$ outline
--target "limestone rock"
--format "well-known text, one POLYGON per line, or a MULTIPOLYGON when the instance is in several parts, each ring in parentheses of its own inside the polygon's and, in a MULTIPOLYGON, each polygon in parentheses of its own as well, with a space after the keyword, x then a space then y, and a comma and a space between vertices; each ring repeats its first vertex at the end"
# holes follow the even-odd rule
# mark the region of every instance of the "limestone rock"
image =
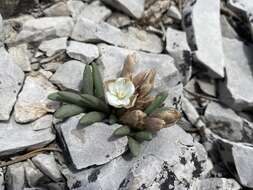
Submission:
POLYGON ((4 46, 3 45, 4 38, 3 33, 4 29, 3 28, 3 19, 0 13, 0 47, 4 46))
POLYGON ((210 96, 216 97, 216 88, 215 81, 213 80, 209 80, 204 78, 202 79, 197 79, 196 81, 201 91, 206 94, 210 96))
POLYGON ((115 12, 113 12, 111 16, 107 19, 107 23, 109 23, 111 25, 116 26, 114 27, 120 28, 131 24, 131 22, 130 18, 126 15, 121 13, 115 12))
POLYGON ((253 99, 252 95, 253 91, 253 76, 252 67, 253 61, 252 63, 253 58, 252 54, 253 46, 249 44, 247 45, 240 41, 234 39, 228 39, 224 38, 223 41, 224 46, 224 50, 226 57, 226 77, 225 81, 221 81, 219 84, 219 99, 227 105, 235 110, 239 110, 248 109, 253 107, 253 99))
POLYGON ((74 21, 78 20, 77 19, 80 15, 83 9, 85 8, 86 4, 83 2, 79 0, 69 0, 68 2, 67 0, 67 5, 71 15, 74 21))
POLYGON ((50 40, 44 41, 40 44, 39 49, 44 52, 46 52, 46 55, 49 57, 55 55, 57 53, 65 51, 67 47, 67 38, 65 37, 61 38, 58 38, 50 40))
POLYGON ((40 154, 32 158, 32 162, 46 175, 51 179, 56 182, 61 180, 62 178, 61 174, 58 167, 53 154, 40 154))
POLYGON ((5 183, 3 170, 4 169, 0 169, 0 190, 4 190, 5 189, 5 185, 4 187, 5 183))
POLYGON ((174 127, 166 128, 158 132, 157 136, 151 141, 142 144, 142 153, 136 158, 130 158, 129 155, 124 155, 123 157, 119 157, 113 160, 109 163, 101 167, 96 167, 81 171, 71 171, 64 168, 63 173, 67 180, 69 188, 84 189, 118 190, 139 189, 186 189, 191 187, 195 179, 203 176, 207 168, 206 161, 207 156, 203 146, 193 141, 192 137, 177 126, 172 126, 174 127))
POLYGON ((123 0, 101 0, 104 2, 125 13, 138 19, 140 19, 142 16, 144 12, 144 10, 145 0, 137 0, 139 1, 131 0, 127 0, 129 1, 123 0))
POLYGON ((24 74, 20 67, 13 62, 13 61, 3 46, 2 48, 0 48, 0 100, 1 98, 0 105, 0 120, 2 121, 6 121, 10 118, 10 114, 14 105, 16 101, 17 96, 22 86, 24 78, 24 74))
POLYGON ((62 89, 72 89, 76 90, 80 89, 80 84, 82 81, 83 76, 83 72, 85 68, 85 64, 79 61, 71 60, 73 61, 69 61, 59 66, 59 67, 55 73, 50 79, 50 81, 58 86, 62 89))
POLYGON ((55 4, 48 8, 43 11, 44 12, 46 16, 50 17, 59 16, 69 16, 70 14, 70 12, 66 3, 64 2, 59 2, 55 4))
POLYGON ((40 18, 29 20, 25 22, 21 31, 17 36, 17 41, 27 41, 25 42, 39 41, 44 40, 49 38, 66 37, 70 36, 74 24, 72 18, 68 17, 42 17, 44 18, 40 18))
POLYGON ((221 16, 221 22, 222 36, 227 38, 234 39, 238 39, 240 38, 234 29, 230 24, 225 16, 221 16))
POLYGON ((149 52, 158 53, 162 52, 162 44, 160 38, 154 34, 148 33, 142 30, 139 30, 135 28, 130 28, 126 33, 117 28, 107 23, 103 22, 98 23, 80 16, 74 28, 71 36, 74 40, 86 42, 104 42, 118 46, 136 50, 141 50, 149 52))
POLYGON ((78 42, 74 41, 70 41, 67 50, 67 54, 72 58, 80 61, 86 64, 88 64, 92 62, 94 60, 99 57, 99 52, 97 46, 92 44, 78 42))
POLYGON ((67 119, 67 121, 59 125, 62 136, 69 152, 71 158, 76 169, 81 169, 86 168, 90 166, 97 165, 101 165, 106 163, 119 156, 125 152, 127 143, 127 137, 125 137, 114 139, 112 138, 112 134, 114 130, 121 126, 117 124, 113 125, 109 125, 102 123, 96 123, 90 126, 84 128, 78 125, 79 120, 81 115, 67 119))
POLYGON ((53 127, 52 126, 53 116, 48 114, 49 115, 46 115, 40 118, 35 122, 31 124, 34 131, 37 131, 49 128, 53 127))
POLYGON ((38 75, 36 76, 29 76, 26 78, 24 86, 18 98, 17 102, 15 106, 14 113, 15 119, 17 122, 24 123, 33 121, 39 118, 49 112, 54 112, 56 109, 56 102, 51 101, 47 98, 49 94, 50 94, 57 91, 55 87, 43 76, 42 75, 38 75))
POLYGON ((191 50, 194 51, 194 55, 196 60, 204 65, 209 69, 209 73, 212 77, 219 78, 224 78, 224 56, 222 44, 222 38, 220 20, 220 0, 191 0, 187 2, 183 12, 184 16, 183 17, 184 26, 186 30, 188 40, 191 50), (202 13, 208 13, 208 15, 202 13))
POLYGON ((25 176, 24 167, 23 163, 18 163, 16 164, 15 164, 8 166, 7 171, 7 190, 12 190, 23 189, 25 186, 25 176))
POLYGON ((167 12, 167 15, 176 20, 179 21, 182 19, 182 16, 179 9, 174 5, 171 5, 167 12))
POLYGON ((20 45, 14 46, 8 49, 8 51, 11 57, 16 64, 20 66, 20 67, 23 71, 27 71, 27 72, 31 71, 31 65, 30 60, 31 54, 28 50, 28 45, 26 44, 22 44, 20 45))
POLYGON ((39 131, 35 131, 33 130, 33 126, 36 122, 22 125, 15 122, 14 118, 11 118, 8 122, 2 123, 0 123, 0 156, 4 156, 9 155, 29 149, 34 148, 32 149, 40 148, 48 144, 54 140, 55 136, 52 132, 51 128, 44 129, 39 131))
POLYGON ((219 189, 224 190, 240 190, 241 188, 241 187, 234 179, 218 178, 208 178, 206 179, 198 180, 193 187, 194 190, 217 190, 219 189))

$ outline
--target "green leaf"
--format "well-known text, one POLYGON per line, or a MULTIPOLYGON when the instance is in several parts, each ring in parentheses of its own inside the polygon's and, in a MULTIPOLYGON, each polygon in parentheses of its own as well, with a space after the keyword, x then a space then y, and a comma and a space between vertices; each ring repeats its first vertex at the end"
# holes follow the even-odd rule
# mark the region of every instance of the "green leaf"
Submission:
POLYGON ((140 131, 142 132, 137 132, 130 135, 133 137, 133 138, 140 142, 147 141, 148 141, 152 140, 153 136, 151 132, 145 131, 140 131))
POLYGON ((55 117, 59 119, 62 119, 67 118, 72 116, 77 115, 81 113, 85 112, 85 109, 76 105, 70 104, 66 104, 68 105, 63 105, 59 108, 57 110, 54 114, 55 117))
POLYGON ((166 92, 162 92, 158 94, 153 102, 146 108, 144 112, 149 115, 150 114, 156 110, 157 108, 161 107, 161 106, 168 96, 168 93, 166 92))
POLYGON ((79 123, 83 126, 87 126, 93 124, 93 123, 102 121, 106 116, 104 113, 98 112, 90 112, 86 114, 80 119, 79 123))
POLYGON ((90 65, 86 65, 85 69, 84 70, 83 76, 82 91, 83 94, 88 94, 93 95, 93 77, 92 70, 90 65))
POLYGON ((128 137, 128 146, 130 151, 134 157, 137 157, 139 155, 140 151, 140 145, 141 147, 140 143, 131 137, 128 137))
POLYGON ((95 89, 94 93, 96 97, 101 99, 104 100, 105 98, 104 87, 102 77, 100 72, 98 68, 96 63, 92 63, 93 78, 94 84, 94 89, 95 89))
POLYGON ((115 136, 125 136, 130 134, 130 128, 126 126, 123 126, 118 128, 113 132, 114 137, 115 136))
POLYGON ((94 96, 87 94, 83 94, 81 95, 83 103, 88 107, 95 110, 107 113, 111 112, 110 111, 110 110, 108 106, 105 102, 98 98, 94 96))

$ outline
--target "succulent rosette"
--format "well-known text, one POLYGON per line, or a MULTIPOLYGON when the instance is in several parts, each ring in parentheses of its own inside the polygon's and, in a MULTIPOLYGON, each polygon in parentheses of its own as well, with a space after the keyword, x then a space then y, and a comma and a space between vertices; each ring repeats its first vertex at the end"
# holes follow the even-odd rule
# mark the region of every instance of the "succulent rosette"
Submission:
POLYGON ((128 136, 128 145, 129 149, 134 156, 137 156, 140 150, 140 142, 152 140, 154 133, 162 129, 170 126, 176 123, 180 119, 181 115, 175 108, 169 108, 164 106, 164 103, 168 95, 167 92, 160 92, 155 97, 150 95, 151 92, 154 86, 155 77, 156 73, 154 69, 147 70, 134 75, 135 61, 134 55, 129 55, 126 60, 120 77, 115 79, 109 80, 104 82, 96 64, 86 65, 83 76, 83 86, 81 91, 79 92, 73 90, 61 91, 54 93, 49 96, 49 99, 56 101, 62 102, 62 105, 54 114, 56 118, 63 119, 82 113, 87 113, 80 119, 79 123, 84 127, 92 124, 96 122, 106 122, 110 124, 117 123, 122 124, 122 127, 115 130, 113 134, 119 137, 124 136, 128 136))

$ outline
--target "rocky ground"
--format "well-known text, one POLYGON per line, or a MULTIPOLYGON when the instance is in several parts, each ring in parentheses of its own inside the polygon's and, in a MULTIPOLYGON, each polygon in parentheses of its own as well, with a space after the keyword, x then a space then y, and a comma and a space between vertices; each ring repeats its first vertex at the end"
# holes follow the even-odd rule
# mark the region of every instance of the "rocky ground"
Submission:
POLYGON ((14 11, 9 10, 15 1, 11 0, 8 6, 0 6, 0 80, 0 190, 63 190, 67 189, 84 190, 187 190, 226 190, 253 189, 253 70, 253 0, 145 0, 100 0, 21 0, 14 11), (85 65, 94 62, 98 63, 105 80, 117 77, 122 68, 125 58, 131 53, 135 53, 138 66, 138 71, 153 68, 157 71, 154 92, 166 90, 170 93, 166 104, 182 111, 183 118, 176 125, 159 131, 153 140, 142 145, 141 155, 132 158, 126 149, 127 137, 111 140, 111 134, 118 124, 110 126, 104 123, 97 123, 82 129, 77 128, 79 115, 64 121, 54 119, 53 114, 59 105, 47 99, 47 95, 60 89, 79 89, 85 65))

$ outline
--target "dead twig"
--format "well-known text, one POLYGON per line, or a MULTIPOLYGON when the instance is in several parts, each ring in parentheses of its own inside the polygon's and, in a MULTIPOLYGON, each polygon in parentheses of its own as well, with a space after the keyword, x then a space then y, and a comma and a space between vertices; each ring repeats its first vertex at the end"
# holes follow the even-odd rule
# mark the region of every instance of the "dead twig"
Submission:
POLYGON ((208 100, 220 103, 220 101, 218 99, 203 95, 193 92, 190 91, 186 89, 183 90, 188 93, 189 93, 189 94, 198 98, 202 98, 208 100))

